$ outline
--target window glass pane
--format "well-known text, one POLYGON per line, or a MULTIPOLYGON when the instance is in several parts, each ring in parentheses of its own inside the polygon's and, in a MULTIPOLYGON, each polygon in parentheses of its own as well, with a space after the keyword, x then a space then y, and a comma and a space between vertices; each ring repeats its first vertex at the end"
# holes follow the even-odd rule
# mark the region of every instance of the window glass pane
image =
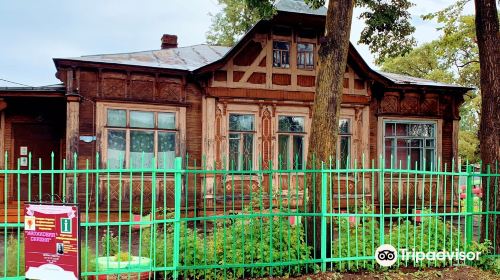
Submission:
POLYGON ((154 113, 152 112, 130 111, 130 126, 132 127, 145 128, 154 128, 154 113))
POLYGON ((163 129, 174 129, 176 128, 175 121, 175 113, 158 113, 158 128, 163 129))
POLYGON ((243 156, 242 161, 243 159, 242 167, 243 165, 243 170, 252 170, 253 152, 253 134, 244 133, 243 136, 244 143, 243 144, 243 156))
POLYGON ((385 125, 385 143, 386 141, 385 150, 386 163, 390 163, 390 157, 393 156, 393 167, 398 168, 424 169, 429 170, 432 163, 433 169, 435 164, 434 148, 435 148, 435 123, 419 123, 409 122, 405 123, 397 122, 387 122, 385 125), (389 140, 388 136, 396 138, 392 140, 395 144, 392 148, 387 145, 389 140), (424 165, 424 158, 426 159, 425 166, 424 165), (401 161, 401 166, 399 165, 401 161))
POLYGON ((239 163, 238 165, 239 160, 240 150, 240 134, 229 134, 229 168, 234 170, 238 170, 239 168, 239 163))
POLYGON ((283 116, 279 116, 279 131, 282 132, 304 132, 304 117, 283 116))
POLYGON ((433 137, 434 135, 434 125, 430 124, 411 124, 409 125, 408 126, 408 134, 409 136, 420 137, 433 137))
POLYGON ((279 67, 288 68, 289 66, 289 56, 290 44, 291 43, 287 42, 274 41, 273 44, 273 66, 275 67, 279 67))
POLYGON ((313 44, 311 43, 298 43, 297 46, 297 50, 300 52, 304 51, 305 52, 307 51, 312 52, 313 50, 313 44))
POLYGON ((433 139, 427 139, 426 142, 426 147, 434 147, 435 144, 433 139))
POLYGON ((287 135, 279 135, 278 138, 278 164, 279 168, 283 169, 284 168, 288 168, 288 156, 289 150, 288 146, 289 140, 289 136, 287 135))
POLYGON ((340 139, 340 167, 343 168, 348 168, 349 166, 349 161, 348 161, 350 154, 350 136, 341 136, 340 139))
POLYGON ((425 159, 426 161, 426 167, 425 165, 426 170, 431 170, 436 169, 435 164, 434 166, 435 162, 434 157, 435 153, 434 149, 426 149, 425 159), (431 167, 432 164, 432 169, 431 167))
POLYGON ((314 45, 311 43, 298 43, 297 46, 297 62, 298 68, 314 68, 314 51, 313 53, 314 45))
POLYGON ((295 135, 294 137, 293 135, 293 159, 292 161, 294 165, 293 167, 296 169, 303 169, 303 147, 304 145, 303 136, 299 136, 295 135))
POLYGON ((385 128, 385 136, 394 136, 395 134, 395 124, 393 123, 386 123, 385 128))
POLYGON ((175 143, 176 134, 172 132, 158 132, 158 157, 157 161, 160 168, 173 168, 173 165, 176 154, 175 149, 176 144, 175 143))
POLYGON ((340 119, 339 124, 339 133, 342 134, 348 134, 350 133, 350 129, 349 120, 347 119, 340 119))
POLYGON ((107 160, 109 163, 108 168, 118 168, 125 167, 124 161, 125 161, 126 136, 126 132, 121 130, 108 130, 107 137, 107 160))
POLYGON ((130 167, 134 168, 138 168, 142 167, 147 168, 152 167, 152 160, 154 156, 154 132, 146 131, 130 131, 130 167), (142 157, 144 153, 144 158, 142 157), (144 162, 141 160, 144 159, 144 162))
POLYGON ((108 126, 121 127, 125 127, 126 125, 126 111, 122 110, 108 109, 107 112, 107 124, 108 126))
POLYGON ((251 115, 230 114, 229 119, 229 129, 235 131, 253 131, 254 129, 254 117, 255 116, 251 115))
POLYGON ((407 130, 407 126, 409 125, 405 124, 401 124, 399 123, 397 124, 396 125, 396 135, 399 136, 406 136, 408 135, 407 130))
POLYGON ((391 155, 395 154, 395 139, 390 138, 386 138, 385 141, 385 155, 384 153, 385 159, 385 165, 386 167, 390 167, 391 165, 391 155))
POLYGON ((273 44, 273 48, 277 50, 287 50, 287 52, 290 48, 290 46, 289 42, 278 41, 274 41, 273 44))

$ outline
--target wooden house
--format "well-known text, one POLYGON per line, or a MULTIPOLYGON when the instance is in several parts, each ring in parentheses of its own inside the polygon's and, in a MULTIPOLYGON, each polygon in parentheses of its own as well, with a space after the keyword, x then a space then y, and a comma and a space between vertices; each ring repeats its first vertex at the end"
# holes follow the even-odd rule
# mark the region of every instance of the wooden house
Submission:
MULTIPOLYGON (((189 164, 205 161, 208 168, 232 168, 238 170, 257 168, 302 168, 308 151, 308 139, 315 88, 319 42, 324 30, 326 9, 311 10, 300 1, 282 0, 277 3, 277 13, 271 20, 261 20, 231 48, 203 44, 178 48, 176 35, 162 35, 160 50, 127 53, 94 55, 70 58, 55 58, 56 75, 63 85, 37 88, 0 88, 1 105, 0 148, 9 152, 9 158, 0 158, 1 166, 39 169, 38 158, 42 158, 42 168, 80 168, 107 167, 112 168, 127 167, 151 166, 151 159, 157 155, 159 166, 172 167, 174 157, 189 155, 189 164), (26 156, 32 152, 31 168, 26 161, 26 156)), ((339 162, 344 167, 363 158, 376 160, 380 154, 386 156, 386 164, 407 168, 407 158, 424 170, 436 166, 438 157, 449 166, 453 158, 457 158, 459 119, 458 111, 467 88, 372 70, 352 45, 349 49, 342 101, 339 144, 339 162)), ((170 205, 173 198, 173 179, 168 176, 153 183, 148 175, 141 179, 113 174, 98 178, 79 175, 76 182, 71 178, 51 178, 47 175, 43 180, 55 180, 55 192, 70 197, 76 193, 80 201, 109 201, 116 206, 118 201, 137 201, 141 196, 150 197, 153 187, 159 202, 165 197, 170 205), (93 191, 92 197, 85 196, 86 186, 93 191)), ((27 199, 26 182, 20 182, 20 193, 16 177, 7 182, 3 184, 8 190, 0 193, 0 201, 14 201, 27 199)), ((218 192, 212 188, 231 188, 219 178, 208 176, 208 188, 203 195, 209 196, 218 192)), ((250 191, 259 185, 249 179, 245 187, 250 191)), ((39 193, 34 186, 29 192, 33 197, 39 193)), ((421 191, 423 186, 411 185, 421 191)), ((368 189, 366 195, 373 195, 368 189)))

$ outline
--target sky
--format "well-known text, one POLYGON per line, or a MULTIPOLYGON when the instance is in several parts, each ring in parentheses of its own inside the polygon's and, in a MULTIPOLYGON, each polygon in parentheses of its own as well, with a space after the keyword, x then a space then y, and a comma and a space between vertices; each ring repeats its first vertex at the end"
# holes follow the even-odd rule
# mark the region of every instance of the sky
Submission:
MULTIPOLYGON (((177 34, 179 46, 185 46, 203 43, 211 22, 211 14, 215 14, 222 9, 215 0, 77 0, 72 1, 56 0, 0 0, 0 86, 17 86, 2 80, 7 80, 31 86, 37 86, 53 84, 61 82, 55 76, 55 69, 52 58, 69 57, 108 53, 118 53, 159 49, 161 34, 177 34)), ((451 0, 413 0, 417 4, 410 10, 413 16, 412 22, 416 28, 415 37, 419 44, 439 38, 436 22, 422 21, 420 15, 440 10, 455 2, 451 0)), ((352 25, 351 40, 366 61, 373 67, 373 58, 367 46, 357 44, 364 23, 356 17, 361 13, 356 9, 352 25)), ((473 7, 469 4, 467 13, 473 14, 473 7)))

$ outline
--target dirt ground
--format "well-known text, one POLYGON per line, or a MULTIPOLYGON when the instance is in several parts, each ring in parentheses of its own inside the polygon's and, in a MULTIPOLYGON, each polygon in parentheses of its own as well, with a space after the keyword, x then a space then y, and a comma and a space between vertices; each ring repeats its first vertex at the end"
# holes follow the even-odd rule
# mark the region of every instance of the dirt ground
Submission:
POLYGON ((370 273, 366 272, 360 273, 341 273, 335 272, 312 274, 294 278, 284 278, 280 277, 274 278, 264 278, 260 280, 276 280, 286 279, 309 280, 313 280, 317 279, 324 280, 350 280, 359 279, 366 280, 370 279, 387 280, 394 280, 413 279, 417 280, 452 279, 467 280, 471 279, 480 280, 500 280, 500 275, 488 271, 484 271, 476 268, 468 267, 456 267, 452 268, 419 270, 411 269, 401 269, 400 271, 390 272, 384 272, 370 273))

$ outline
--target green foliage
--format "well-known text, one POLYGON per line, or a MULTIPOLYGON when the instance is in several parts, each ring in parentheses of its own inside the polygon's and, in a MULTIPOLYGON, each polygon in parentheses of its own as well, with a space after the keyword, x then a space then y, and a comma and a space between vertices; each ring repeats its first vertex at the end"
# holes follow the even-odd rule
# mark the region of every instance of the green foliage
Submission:
MULTIPOLYGON (((6 277, 20 276, 24 275, 25 269, 25 255, 24 240, 23 236, 19 241, 14 235, 8 236, 6 247, 7 245, 6 255, 2 257, 6 258, 6 275, 4 275, 4 260, 2 259, 0 274, 1 276, 6 277), (17 264, 19 260, 19 265, 17 264)), ((4 254, 3 247, 1 253, 4 254)))
POLYGON ((366 25, 360 36, 359 43, 368 45, 371 52, 376 55, 375 63, 381 64, 388 58, 397 57, 409 53, 416 44, 413 34, 415 30, 410 21, 411 17, 408 9, 414 5, 410 0, 392 0, 388 1, 368 0, 357 0, 356 5, 369 9, 361 14, 359 18, 364 20, 366 25))
MULTIPOLYGON (((259 8, 250 8, 247 2, 239 0, 217 0, 219 5, 224 7, 222 11, 212 16, 212 23, 209 30, 206 35, 207 39, 207 43, 215 45, 230 46, 235 45, 240 36, 247 32, 255 23, 266 15, 265 9, 259 8)), ((271 10, 266 12, 271 14, 275 12, 271 10)))
POLYGON ((115 256, 120 250, 119 238, 109 231, 107 231, 101 238, 101 251, 103 255, 108 256, 115 256))
POLYGON ((81 265, 82 273, 89 272, 95 272, 96 270, 96 261, 97 257, 91 247, 84 243, 82 243, 81 246, 81 265))
MULTIPOLYGON (((262 218, 245 219, 236 218, 222 222, 216 224, 212 231, 205 233, 196 231, 181 223, 179 261, 181 266, 231 264, 248 264, 275 262, 279 260, 285 261, 292 260, 304 261, 311 258, 310 250, 305 241, 305 235, 302 226, 290 227, 287 218, 266 219, 262 218)), ((317 271, 318 267, 313 264, 300 264, 281 267, 258 267, 218 269, 214 268, 182 270, 181 275, 188 279, 233 279, 252 276, 257 277, 278 276, 296 276, 305 272, 306 266, 309 272, 317 271)), ((155 236, 155 252, 153 258, 157 267, 172 266, 173 260, 173 226, 169 225, 165 228, 158 229, 155 236)), ((141 255, 147 257, 153 256, 150 245, 151 236, 147 232, 142 238, 143 247, 141 255)), ((165 278, 171 277, 171 272, 166 271, 165 278)))
MULTIPOLYGON (((480 243, 473 241, 469 247, 466 246, 463 228, 459 229, 453 226, 450 221, 444 222, 441 217, 433 216, 422 216, 420 224, 402 217, 399 221, 387 222, 384 224, 389 227, 390 231, 386 232, 384 236, 386 244, 390 244, 396 248, 406 248, 410 253, 413 249, 418 252, 437 252, 445 250, 450 252, 456 250, 470 252, 480 252, 480 259, 470 264, 477 267, 494 271, 499 269, 495 259, 485 256, 491 252, 491 241, 480 243)), ((349 223, 346 218, 334 219, 333 229, 338 233, 332 244, 332 258, 343 258, 367 256, 373 256, 380 243, 379 236, 379 223, 376 219, 368 217, 361 219, 360 223, 349 223)), ((350 260, 333 262, 334 269, 342 272, 347 271, 354 272, 364 270, 372 271, 381 269, 374 260, 350 260)), ((400 259, 394 267, 402 266, 413 266, 422 268, 451 266, 454 262, 449 261, 421 261, 417 263, 410 260, 406 261, 400 259)), ((428 214, 433 212, 428 209, 423 209, 422 214, 428 214)), ((364 213, 375 213, 372 211, 365 211, 364 213)))
MULTIPOLYGON (((333 230, 337 231, 337 236, 334 240, 331 246, 332 254, 332 258, 345 258, 357 256, 373 256, 379 244, 379 231, 380 227, 377 219, 370 217, 364 217, 354 224, 349 222, 348 218, 341 217, 334 220, 332 224, 333 230)), ((367 270, 372 271, 376 265, 375 260, 365 260, 361 261, 351 260, 349 261, 339 261, 333 262, 334 269, 341 272, 367 270)), ((369 206, 364 208, 359 209, 358 213, 373 214, 376 212, 369 206)))

